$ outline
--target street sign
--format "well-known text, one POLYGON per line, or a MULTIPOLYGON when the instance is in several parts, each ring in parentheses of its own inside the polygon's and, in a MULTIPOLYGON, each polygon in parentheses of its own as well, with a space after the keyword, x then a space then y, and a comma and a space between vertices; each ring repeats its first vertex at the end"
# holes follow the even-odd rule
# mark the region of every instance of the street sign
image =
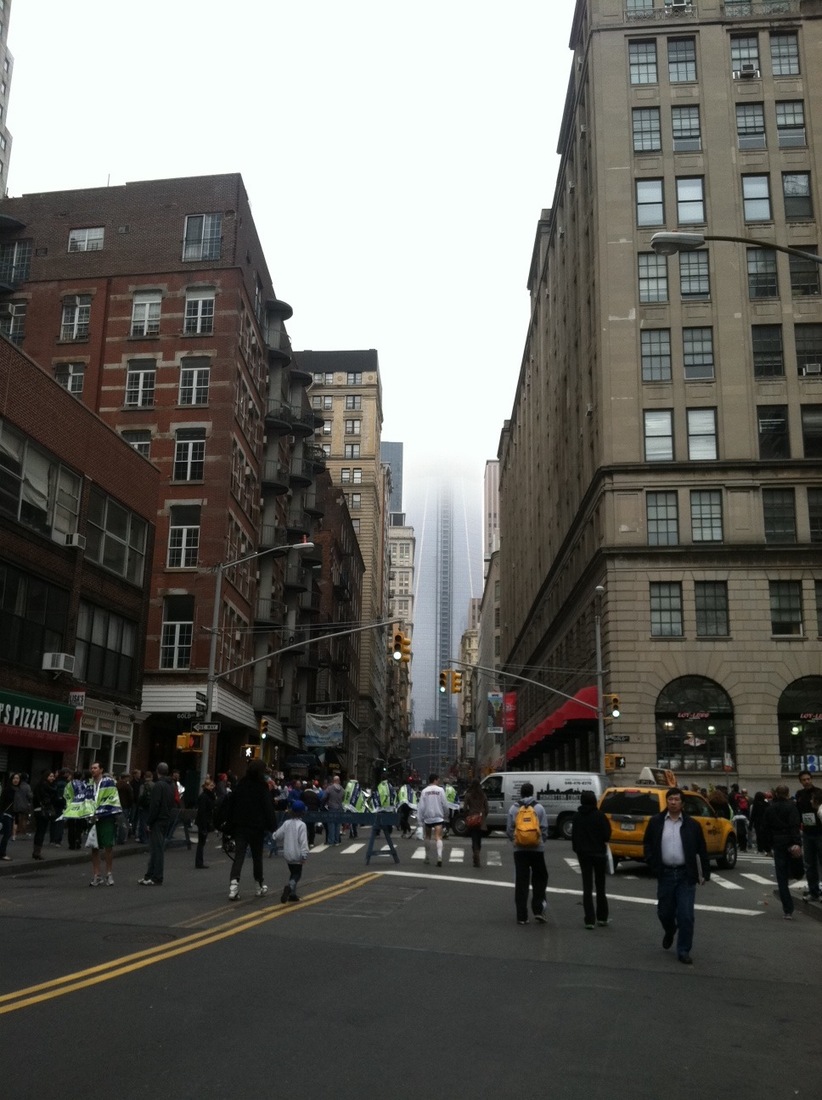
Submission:
POLYGON ((197 717, 197 714, 194 712, 178 712, 175 717, 180 720, 188 720, 197 717))
POLYGON ((614 743, 626 743, 630 742, 630 735, 615 735, 606 737, 606 741, 614 743))
POLYGON ((221 723, 217 722, 212 722, 208 723, 204 722, 197 722, 191 727, 194 731, 203 733, 206 732, 220 732, 221 728, 221 723))
POLYGON ((197 691, 195 694, 196 699, 204 703, 208 702, 207 701, 207 696, 205 693, 197 691))

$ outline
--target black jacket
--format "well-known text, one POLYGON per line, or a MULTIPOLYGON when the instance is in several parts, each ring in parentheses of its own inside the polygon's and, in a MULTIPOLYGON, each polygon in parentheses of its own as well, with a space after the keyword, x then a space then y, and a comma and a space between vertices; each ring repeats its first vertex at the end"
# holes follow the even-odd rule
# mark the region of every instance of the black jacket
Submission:
POLYGON ((207 833, 213 830, 214 826, 213 820, 216 801, 216 795, 214 791, 210 789, 206 789, 201 791, 198 799, 196 811, 195 821, 198 832, 203 833, 207 833))
POLYGON ((795 802, 801 821, 803 834, 817 836, 822 834, 822 825, 812 806, 812 796, 819 791, 815 785, 808 788, 802 788, 795 794, 795 802))
POLYGON ((160 776, 153 784, 151 788, 147 819, 147 823, 150 827, 156 824, 166 827, 170 824, 176 809, 172 780, 167 776, 160 776))
POLYGON ((572 819, 572 849, 578 856, 589 857, 605 857, 607 846, 611 833, 610 821, 605 814, 594 806, 581 806, 572 819))
POLYGON ((276 828, 276 819, 273 800, 266 781, 245 777, 238 782, 229 799, 228 818, 232 828, 263 832, 269 831, 273 832, 276 828))
POLYGON ((801 843, 800 830, 800 816, 798 808, 794 802, 786 798, 775 798, 767 808, 764 816, 762 829, 767 849, 787 848, 801 843))
MULTIPOLYGON (((697 860, 701 869, 702 878, 706 880, 710 879, 710 865, 708 859, 706 842, 701 828, 697 822, 683 813, 682 818, 681 837, 685 861, 685 868, 690 883, 695 884, 699 881, 697 860)), ((667 816, 667 810, 651 817, 646 829, 644 841, 644 853, 647 864, 654 875, 658 877, 663 870, 662 851, 662 839, 664 823, 667 816)))

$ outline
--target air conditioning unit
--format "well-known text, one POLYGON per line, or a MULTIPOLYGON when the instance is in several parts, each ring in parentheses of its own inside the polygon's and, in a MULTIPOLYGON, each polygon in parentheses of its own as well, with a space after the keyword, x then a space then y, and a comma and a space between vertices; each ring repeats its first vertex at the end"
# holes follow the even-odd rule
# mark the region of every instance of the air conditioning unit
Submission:
POLYGON ((673 10, 679 10, 691 8, 691 0, 668 0, 667 6, 673 10))
POLYGON ((85 550, 86 546, 86 537, 78 533, 66 534, 66 545, 81 550, 85 550))
POLYGON ((752 63, 743 63, 739 70, 734 71, 734 78, 743 80, 748 79, 760 79, 760 70, 752 63))
POLYGON ((285 680, 281 678, 277 681, 277 685, 279 690, 283 690, 285 686, 285 680))
POLYGON ((75 657, 66 653, 52 652, 43 653, 42 665, 42 669, 48 671, 73 673, 75 662, 75 657))
POLYGON ((822 363, 816 362, 804 364, 803 371, 804 375, 817 375, 822 374, 822 363))
POLYGON ((246 478, 250 478, 253 474, 253 470, 250 465, 246 465, 244 472, 246 478))

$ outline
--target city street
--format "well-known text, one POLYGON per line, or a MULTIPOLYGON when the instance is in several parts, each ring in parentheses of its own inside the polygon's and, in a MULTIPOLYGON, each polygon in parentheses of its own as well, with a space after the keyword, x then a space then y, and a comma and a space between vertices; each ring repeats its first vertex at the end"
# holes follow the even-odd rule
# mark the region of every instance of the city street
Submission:
POLYGON ((265 859, 269 896, 256 899, 247 862, 238 904, 227 901, 228 860, 212 843, 206 871, 194 871, 193 854, 178 846, 168 852, 164 886, 140 887, 145 853, 117 848, 114 887, 88 888, 88 866, 53 859, 31 870, 4 868, 0 888, 4 949, 0 977, 1 1077, 18 1100, 56 1091, 58 1080, 78 1072, 127 1099, 151 1090, 176 1097, 245 1096, 267 1087, 325 1088, 344 1100, 384 1091, 393 1097, 517 1095, 523 1088, 568 1099, 684 1097, 715 1078, 717 1066, 724 1082, 744 1082, 747 1095, 772 1098, 816 1095, 822 1062, 818 1042, 801 1044, 803 1022, 816 1017, 822 926, 798 900, 796 921, 783 922, 766 858, 748 855, 699 891, 693 968, 662 949, 652 881, 639 865, 625 864, 610 881, 612 924, 592 932, 583 929, 578 872, 569 844, 554 840, 547 845, 550 885, 548 923, 519 927, 514 919, 511 850, 496 834, 483 843, 484 867, 473 869, 468 841, 447 840, 443 867, 425 866, 419 841, 398 841, 399 865, 381 855, 366 866, 364 830, 358 841, 311 852, 296 905, 280 904, 285 869, 281 859, 265 859))

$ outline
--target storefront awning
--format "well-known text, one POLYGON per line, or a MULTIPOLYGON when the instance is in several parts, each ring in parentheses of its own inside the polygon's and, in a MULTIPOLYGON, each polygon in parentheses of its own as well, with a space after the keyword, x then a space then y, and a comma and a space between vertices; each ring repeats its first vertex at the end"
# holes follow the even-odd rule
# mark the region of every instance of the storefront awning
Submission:
POLYGON ((78 735, 57 733, 41 730, 30 729, 0 724, 0 744, 4 745, 30 748, 50 752, 72 752, 76 750, 78 743, 78 735))
POLYGON ((71 732, 76 716, 76 708, 53 700, 24 695, 0 690, 0 744, 57 752, 68 752, 77 748, 78 735, 71 732))
POLYGON ((549 736, 572 720, 596 720, 597 690, 596 685, 590 685, 579 690, 572 699, 568 699, 550 715, 544 719, 532 730, 513 745, 506 753, 506 760, 511 761, 549 736))

